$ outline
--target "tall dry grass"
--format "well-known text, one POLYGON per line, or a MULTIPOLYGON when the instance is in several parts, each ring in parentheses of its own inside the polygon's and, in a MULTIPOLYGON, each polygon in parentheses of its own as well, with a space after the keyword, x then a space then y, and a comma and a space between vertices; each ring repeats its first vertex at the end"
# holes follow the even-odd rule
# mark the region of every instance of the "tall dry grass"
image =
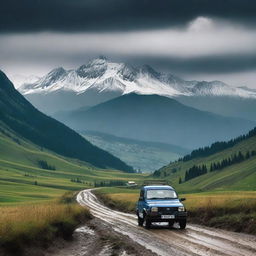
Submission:
POLYGON ((70 237, 77 226, 82 222, 91 217, 90 216, 89 210, 73 203, 65 204, 56 202, 51 203, 16 207, 0 207, 0 246, 8 251, 19 252, 27 246, 35 243, 46 244, 56 236, 60 236, 66 239, 70 237))
POLYGON ((222 228, 239 232, 244 232, 254 234, 256 234, 256 200, 255 193, 250 195, 250 194, 238 192, 234 192, 234 194, 226 194, 209 196, 191 195, 188 196, 188 199, 186 204, 189 212, 189 217, 192 222, 214 227, 222 228))

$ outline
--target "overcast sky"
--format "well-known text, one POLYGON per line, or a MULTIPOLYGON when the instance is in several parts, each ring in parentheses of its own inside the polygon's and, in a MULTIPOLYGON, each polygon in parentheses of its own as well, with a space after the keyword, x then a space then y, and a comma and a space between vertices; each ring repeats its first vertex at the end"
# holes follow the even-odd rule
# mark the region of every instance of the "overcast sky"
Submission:
POLYGON ((0 17, 0 69, 4 70, 10 77, 16 74, 25 75, 43 75, 53 68, 60 66, 68 69, 77 67, 92 58, 103 55, 114 61, 127 62, 134 65, 148 64, 157 70, 167 71, 187 79, 221 80, 235 86, 247 85, 256 89, 256 1, 246 0, 158 0, 41 0, 7 0, 1 2, 0 17))

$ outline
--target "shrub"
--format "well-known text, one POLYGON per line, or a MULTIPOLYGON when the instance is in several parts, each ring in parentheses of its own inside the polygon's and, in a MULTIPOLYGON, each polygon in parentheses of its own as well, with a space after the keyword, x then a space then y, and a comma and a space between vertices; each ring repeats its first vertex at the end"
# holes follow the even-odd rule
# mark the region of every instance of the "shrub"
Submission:
POLYGON ((40 168, 48 170, 56 170, 55 166, 51 165, 48 164, 47 161, 43 160, 38 160, 38 164, 40 168))

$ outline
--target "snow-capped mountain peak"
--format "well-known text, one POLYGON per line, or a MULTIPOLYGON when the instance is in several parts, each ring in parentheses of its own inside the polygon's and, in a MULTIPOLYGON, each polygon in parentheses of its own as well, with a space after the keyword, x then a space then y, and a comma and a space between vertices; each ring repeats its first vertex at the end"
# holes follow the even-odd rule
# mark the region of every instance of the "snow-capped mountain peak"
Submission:
POLYGON ((50 72, 44 77, 41 80, 40 78, 40 82, 38 86, 42 86, 42 87, 46 88, 52 84, 64 78, 66 74, 66 70, 64 68, 60 67, 59 67, 55 69, 54 69, 50 72))
POLYGON ((122 64, 120 67, 120 68, 117 73, 119 75, 125 80, 130 81, 130 82, 135 80, 138 74, 138 70, 135 68, 131 66, 126 64, 122 64))
POLYGON ((83 77, 92 78, 96 78, 102 76, 105 72, 107 68, 107 60, 104 58, 98 58, 91 61, 90 62, 79 67, 76 71, 78 75, 78 76, 83 77))
POLYGON ((54 69, 45 76, 32 83, 25 83, 19 88, 20 92, 26 95, 30 94, 41 93, 47 94, 55 91, 71 91, 77 94, 82 94, 92 90, 99 93, 106 92, 117 92, 122 95, 133 92, 140 94, 156 94, 171 97, 184 95, 185 96, 230 96, 252 98, 256 98, 256 91, 250 90, 243 87, 232 87, 220 81, 213 81, 209 82, 205 81, 187 81, 168 73, 161 73, 156 71, 151 67, 147 65, 138 68, 127 64, 112 62, 103 57, 94 59, 74 70, 66 70, 61 67, 54 69))

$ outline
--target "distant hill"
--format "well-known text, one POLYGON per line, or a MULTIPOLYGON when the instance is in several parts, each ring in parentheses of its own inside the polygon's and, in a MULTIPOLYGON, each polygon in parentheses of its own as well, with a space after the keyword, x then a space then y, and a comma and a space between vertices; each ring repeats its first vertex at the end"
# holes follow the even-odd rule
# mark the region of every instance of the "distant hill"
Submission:
POLYGON ((39 146, 55 152, 63 156, 81 160, 101 168, 110 168, 117 169, 129 172, 133 172, 132 168, 127 165, 119 159, 113 156, 109 153, 94 146, 77 133, 61 123, 47 116, 40 112, 35 108, 17 91, 15 89, 13 85, 3 72, 0 71, 0 128, 5 126, 5 129, 9 129, 16 134, 26 139, 39 146))
POLYGON ((81 109, 72 112, 67 119, 61 119, 64 123, 77 130, 91 130, 110 134, 121 137, 139 140, 159 142, 177 145, 185 148, 192 149, 212 143, 219 140, 227 140, 246 132, 254 126, 256 122, 235 118, 230 118, 198 110, 184 105, 173 99, 156 95, 146 95, 128 94, 103 103, 84 111, 81 109))
MULTIPOLYGON (((202 110, 230 117, 238 117, 243 118, 249 120, 256 121, 256 98, 235 97, 227 96, 228 95, 220 96, 202 95, 200 96, 180 96, 175 99, 183 104, 202 110)), ((244 88, 245 90, 249 90, 249 88, 244 88)))
POLYGON ((186 192, 193 191, 195 192, 211 190, 256 190, 256 128, 255 128, 245 135, 236 138, 227 142, 217 142, 208 147, 195 150, 190 154, 179 160, 163 167, 154 173, 155 177, 164 178, 170 181, 179 191, 186 192))
POLYGON ((156 170, 172 161, 176 160, 189 152, 189 150, 173 145, 161 143, 152 142, 148 142, 124 138, 98 132, 88 131, 84 131, 79 133, 93 144, 111 153, 119 158, 136 169, 145 172, 151 172, 156 170))

